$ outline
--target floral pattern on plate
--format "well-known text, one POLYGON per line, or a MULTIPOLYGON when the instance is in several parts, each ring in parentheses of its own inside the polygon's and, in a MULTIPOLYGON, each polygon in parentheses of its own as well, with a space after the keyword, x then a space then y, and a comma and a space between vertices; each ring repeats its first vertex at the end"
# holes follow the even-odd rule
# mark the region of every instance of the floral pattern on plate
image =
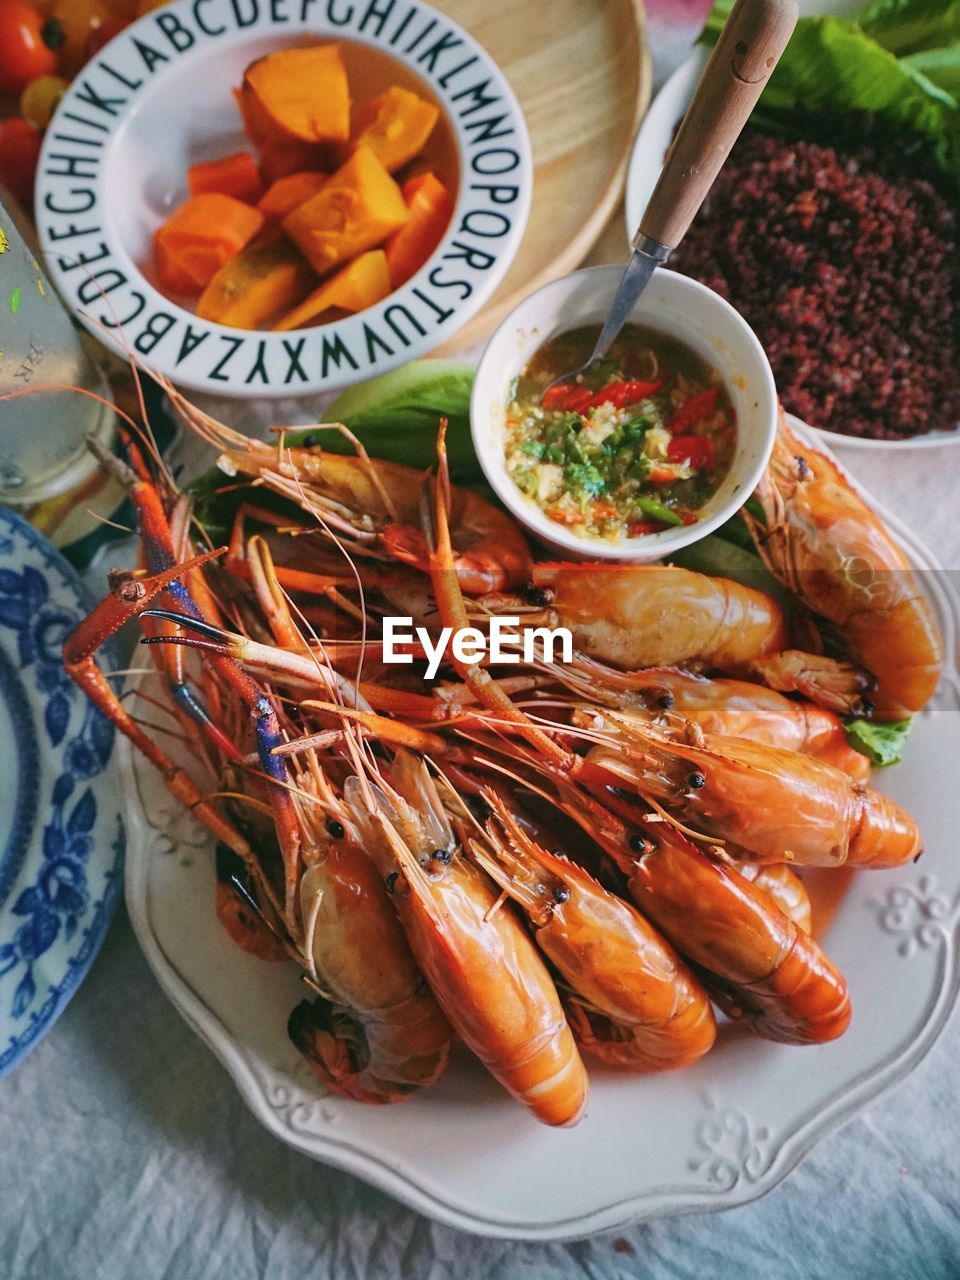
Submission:
MULTIPOLYGON (((53 1023, 83 978, 105 934, 119 892, 125 838, 118 791, 109 768, 114 742, 114 729, 88 703, 66 675, 61 658, 62 642, 90 607, 90 600, 71 566, 35 529, 13 512, 0 507, 0 882, 0 1076, 10 1070, 53 1023)), ((108 667, 118 665, 109 650, 105 657, 108 667)))

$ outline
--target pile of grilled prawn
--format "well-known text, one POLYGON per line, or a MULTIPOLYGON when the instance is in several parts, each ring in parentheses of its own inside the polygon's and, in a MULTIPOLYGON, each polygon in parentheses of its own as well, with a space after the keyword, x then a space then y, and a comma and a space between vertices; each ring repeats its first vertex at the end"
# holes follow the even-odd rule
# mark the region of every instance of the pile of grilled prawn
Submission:
POLYGON ((125 459, 102 459, 127 487, 138 519, 140 564, 114 577, 110 592, 65 643, 65 665, 82 689, 159 770, 167 787, 209 830, 217 846, 217 915, 235 942, 264 961, 295 961, 308 994, 289 1016, 289 1034, 327 1089, 367 1103, 398 1103, 439 1078, 458 1037, 506 1090, 544 1124, 575 1124, 589 1092, 585 1058, 637 1073, 684 1068, 711 1050, 717 1033, 715 1008, 773 1041, 812 1045, 842 1035, 852 1015, 846 981, 811 934, 811 906, 797 867, 891 867, 918 857, 922 841, 912 816, 868 784, 869 761, 848 745, 842 717, 870 711, 883 720, 914 714, 933 696, 942 664, 942 639, 908 563, 888 532, 830 460, 794 436, 785 423, 747 519, 761 557, 780 585, 777 595, 676 567, 538 562, 510 515, 448 479, 442 428, 431 473, 321 447, 252 441, 212 419, 170 388, 177 411, 216 452, 218 502, 230 512, 227 546, 129 423, 125 459), (434 680, 383 660, 381 618, 402 613, 430 629, 480 626, 494 614, 571 630, 574 661, 493 665, 448 659, 434 680), (138 713, 136 697, 120 701, 95 662, 99 645, 134 618, 153 658, 159 689, 139 693, 165 708, 173 733, 159 736, 138 713))

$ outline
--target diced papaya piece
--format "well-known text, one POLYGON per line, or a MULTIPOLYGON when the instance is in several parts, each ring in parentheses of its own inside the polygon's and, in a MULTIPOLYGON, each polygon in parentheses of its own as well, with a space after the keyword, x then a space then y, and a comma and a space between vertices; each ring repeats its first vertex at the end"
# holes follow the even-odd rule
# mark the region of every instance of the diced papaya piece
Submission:
POLYGON ((289 309, 302 299, 315 281, 315 276, 299 252, 285 238, 270 243, 251 246, 227 263, 214 275, 197 303, 197 315, 210 321, 241 329, 255 329, 261 327, 274 316, 289 309))
POLYGON ((298 206, 319 192, 330 178, 329 174, 310 171, 294 173, 273 182, 259 201, 257 207, 266 219, 282 218, 298 206))
POLYGON ((409 211, 398 186, 372 151, 361 146, 354 154, 330 179, 320 192, 297 207, 283 219, 283 227, 319 274, 325 274, 338 264, 380 244, 409 220, 409 211))
POLYGON ((390 293, 390 281, 385 252, 381 250, 372 250, 357 257, 313 292, 273 327, 280 332, 304 327, 332 309, 356 313, 373 305, 390 293))
POLYGON ((191 279, 196 288, 203 289, 220 267, 241 252, 265 224, 263 215, 256 209, 232 197, 216 193, 205 193, 192 198, 175 210, 156 232, 155 245, 159 246, 166 268, 191 279))
POLYGON ((307 143, 347 142, 350 132, 350 97, 347 76, 339 44, 280 50, 255 61, 247 68, 239 98, 246 126, 256 142, 299 141, 307 143))
POLYGON ((416 155, 424 145, 432 132, 439 116, 439 108, 408 90, 399 86, 393 86, 364 104, 358 112, 354 128, 356 146, 366 146, 373 150, 389 172, 395 172, 416 155))
POLYGON ((263 186, 253 157, 247 151, 238 151, 211 161, 194 164, 188 167, 188 182, 190 193, 194 196, 206 193, 220 193, 254 205, 263 194, 263 186))
POLYGON ((388 240, 385 248, 392 288, 397 288, 416 273, 437 247, 449 222, 453 207, 453 200, 446 187, 430 172, 410 179, 403 185, 402 193, 410 211, 410 220, 388 240))

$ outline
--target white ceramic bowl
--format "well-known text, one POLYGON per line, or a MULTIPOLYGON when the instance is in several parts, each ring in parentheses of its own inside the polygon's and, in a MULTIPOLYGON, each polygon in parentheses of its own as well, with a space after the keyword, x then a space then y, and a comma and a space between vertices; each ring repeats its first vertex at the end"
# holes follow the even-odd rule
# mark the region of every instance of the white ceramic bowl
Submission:
MULTIPOLYGON (((524 233, 532 191, 531 147, 520 108, 504 75, 480 45, 456 23, 426 5, 295 4, 229 0, 175 0, 139 19, 111 42, 70 86, 45 137, 35 190, 38 230, 51 278, 85 325, 123 356, 133 353, 182 387, 224 395, 259 397, 307 395, 357 382, 421 356, 445 341, 482 306, 506 272, 524 233), (150 265, 152 232, 186 195, 187 167, 247 146, 232 93, 249 62, 273 50, 319 42, 341 41, 355 98, 367 99, 396 79, 438 102, 450 130, 441 156, 431 158, 458 192, 448 231, 429 260, 408 282, 372 308, 320 327, 282 333, 243 331, 202 320, 157 290, 150 265)), ((437 130, 425 151, 438 148, 437 130)))
POLYGON ((471 401, 472 434, 476 452, 487 478, 500 500, 538 540, 569 559, 652 561, 701 539, 729 518, 752 492, 769 458, 777 426, 777 397, 771 370, 760 343, 741 316, 713 291, 686 277, 662 268, 656 272, 631 315, 631 320, 676 337, 716 368, 723 378, 737 416, 738 440, 732 467, 721 486, 702 509, 702 518, 694 525, 674 528, 613 543, 578 536, 550 519, 518 489, 506 470, 504 417, 512 383, 532 355, 550 338, 571 328, 603 320, 623 273, 619 265, 584 269, 546 285, 525 299, 501 324, 488 343, 477 370, 471 401))

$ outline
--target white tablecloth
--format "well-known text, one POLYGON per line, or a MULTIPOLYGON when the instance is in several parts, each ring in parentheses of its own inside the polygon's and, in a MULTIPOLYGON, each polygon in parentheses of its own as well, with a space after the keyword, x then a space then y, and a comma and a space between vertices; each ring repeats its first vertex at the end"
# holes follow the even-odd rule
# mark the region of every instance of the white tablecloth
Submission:
MULTIPOLYGON (((908 1080, 818 1147, 781 1186, 753 1205, 718 1215, 666 1220, 574 1245, 538 1246, 482 1241, 433 1224, 352 1178, 318 1165, 267 1136, 248 1112, 225 1072, 170 1006, 144 963, 122 907, 88 978, 54 1030, 0 1087, 0 1280, 323 1280, 476 1278, 550 1280, 622 1280, 627 1277, 803 1277, 807 1280, 946 1280, 960 1275, 960 1023, 955 1016, 940 1042, 908 1080)), ((872 456, 847 450, 842 456, 854 473, 922 535, 951 569, 960 569, 959 451, 872 456)), ((686 46, 661 16, 652 26, 660 73, 686 46)), ((703 9, 703 4, 659 1, 654 11, 703 9)))

